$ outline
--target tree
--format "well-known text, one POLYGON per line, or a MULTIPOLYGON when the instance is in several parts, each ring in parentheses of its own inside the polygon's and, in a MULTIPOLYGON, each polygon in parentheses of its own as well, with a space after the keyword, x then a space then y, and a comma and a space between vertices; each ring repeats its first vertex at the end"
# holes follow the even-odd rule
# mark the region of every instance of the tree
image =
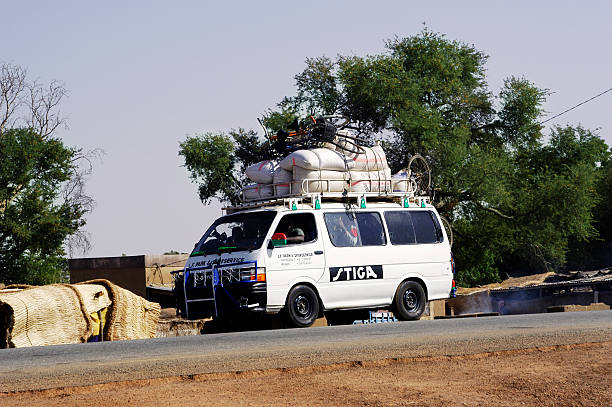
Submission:
POLYGON ((94 200, 85 193, 84 186, 87 176, 91 171, 91 161, 100 151, 85 152, 80 149, 67 147, 53 134, 64 122, 59 113, 59 105, 66 92, 61 84, 53 82, 47 87, 27 80, 27 73, 23 68, 4 63, 0 68, 0 159, 0 282, 9 283, 44 284, 66 280, 65 247, 73 251, 77 246, 86 250, 89 243, 87 235, 82 229, 85 224, 84 216, 93 208, 94 200))
MULTIPOLYGON (((589 189, 590 199, 587 203, 588 207, 593 207, 592 214, 592 226, 598 234, 594 238, 575 240, 570 241, 567 267, 574 269, 599 269, 612 266, 612 161, 608 156, 597 153, 603 149, 600 138, 585 129, 579 128, 574 134, 560 134, 559 144, 562 144, 564 165, 572 166, 576 161, 582 161, 585 154, 595 165, 595 170, 590 169, 596 179, 595 188, 589 189), (577 148, 576 144, 587 144, 588 148, 577 148)), ((581 168, 577 168, 573 171, 581 171, 581 168)))
POLYGON ((25 127, 31 129, 43 137, 51 136, 60 126, 65 124, 65 119, 60 115, 59 106, 62 99, 66 96, 67 92, 62 83, 53 80, 47 87, 36 81, 28 81, 27 72, 24 68, 10 64, 1 64, 0 69, 0 136, 8 129, 25 127))
MULTIPOLYGON (((418 152, 426 157, 432 168, 436 207, 451 223, 456 236, 455 250, 459 282, 468 285, 497 281, 506 274, 560 269, 566 264, 567 254, 574 242, 592 241, 600 233, 593 212, 600 199, 602 169, 610 160, 608 146, 595 134, 579 127, 554 128, 547 142, 539 122, 543 116, 542 106, 549 92, 520 77, 509 77, 498 95, 493 95, 488 89, 485 74, 487 56, 472 45, 449 40, 445 36, 426 29, 413 37, 391 39, 386 44, 386 51, 377 55, 306 59, 306 69, 296 76, 296 95, 283 98, 276 108, 265 113, 264 124, 271 133, 288 126, 294 119, 313 114, 341 114, 349 117, 362 137, 383 142, 393 172, 406 167, 410 155, 418 152)), ((223 186, 238 187, 242 182, 236 182, 245 163, 255 162, 264 156, 266 143, 251 130, 249 140, 220 135, 235 151, 248 149, 252 154, 245 158, 229 154, 233 159, 224 170, 232 169, 235 181, 223 186)), ((221 188, 204 180, 208 197, 221 188)))

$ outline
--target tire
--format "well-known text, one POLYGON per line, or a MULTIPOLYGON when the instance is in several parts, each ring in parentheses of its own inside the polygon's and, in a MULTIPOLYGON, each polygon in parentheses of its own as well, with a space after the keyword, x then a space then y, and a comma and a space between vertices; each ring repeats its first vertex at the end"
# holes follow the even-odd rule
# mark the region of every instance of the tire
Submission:
POLYGON ((426 296, 423 287, 418 283, 414 281, 405 281, 400 284, 396 292, 394 300, 394 306, 395 316, 400 320, 419 320, 425 309, 426 296))
POLYGON ((290 292, 287 298, 285 309, 286 318, 289 325, 295 327, 308 327, 312 325, 318 317, 320 308, 318 297, 314 290, 308 286, 300 285, 293 288, 290 292))

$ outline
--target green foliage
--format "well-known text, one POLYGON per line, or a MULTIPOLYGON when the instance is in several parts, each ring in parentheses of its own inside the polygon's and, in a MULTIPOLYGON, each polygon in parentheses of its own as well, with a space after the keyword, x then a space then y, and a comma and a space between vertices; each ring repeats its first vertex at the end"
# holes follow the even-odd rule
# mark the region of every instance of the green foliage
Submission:
POLYGON ((462 250, 461 254, 466 260, 467 267, 463 269, 459 269, 456 276, 456 281, 459 286, 472 286, 493 283, 501 281, 499 270, 496 266, 496 257, 490 249, 476 250, 472 247, 465 247, 469 250, 462 250))
POLYGON ((291 123, 299 116, 297 112, 290 106, 285 105, 285 103, 281 102, 280 110, 276 111, 270 110, 264 114, 263 121, 264 125, 268 130, 270 134, 276 134, 277 131, 284 129, 291 123))
POLYGON ((605 165, 600 170, 600 176, 596 190, 598 191, 601 198, 594 212, 596 220, 596 226, 599 231, 601 236, 607 243, 609 252, 609 256, 612 256, 612 161, 608 160, 605 165))
POLYGON ((337 89, 337 81, 335 73, 335 65, 333 61, 326 57, 306 58, 306 69, 301 73, 295 76, 296 84, 298 91, 297 96, 293 98, 286 98, 283 103, 288 106, 301 107, 305 108, 308 114, 334 114, 337 110, 339 106, 339 93, 337 89))
POLYGON ((202 135, 187 138, 184 142, 180 143, 179 155, 184 157, 185 165, 189 171, 191 179, 198 184, 198 189, 200 200, 205 203, 215 198, 232 201, 236 199, 235 193, 236 179, 232 176, 236 162, 234 154, 235 148, 231 139, 223 133, 219 134, 206 133, 202 135))
POLYGON ((237 192, 240 187, 245 186, 247 182, 244 172, 247 167, 268 157, 270 153, 267 143, 262 142, 255 132, 251 130, 238 129, 229 131, 229 135, 222 133, 214 134, 209 132, 202 135, 188 137, 184 142, 180 143, 179 155, 184 157, 185 166, 190 173, 191 180, 198 184, 199 199, 204 203, 208 203, 213 199, 226 202, 237 203, 239 199, 237 192))
POLYGON ((239 177, 244 177, 244 173, 247 167, 253 164, 261 161, 270 156, 271 152, 267 143, 263 143, 257 133, 252 130, 247 131, 240 128, 239 129, 230 131, 230 135, 235 144, 235 156, 240 164, 239 173, 239 177))
POLYGON ((44 138, 30 129, 10 129, 5 131, 0 138, 0 220, 0 282, 11 283, 45 284, 65 280, 66 272, 63 244, 67 236, 71 235, 85 223, 82 219, 85 210, 79 204, 73 205, 61 195, 61 185, 69 180, 75 168, 74 158, 78 151, 65 147, 59 139, 44 138))
POLYGON ((519 155, 521 160, 519 164, 520 183, 517 187, 521 193, 521 200, 517 205, 518 230, 522 231, 521 235, 524 239, 523 248, 529 247, 535 254, 529 258, 538 260, 548 268, 549 262, 553 269, 558 269, 565 264, 568 247, 574 242, 587 242, 599 236, 593 222, 594 209, 600 200, 597 185, 601 172, 595 163, 609 160, 608 147, 599 137, 580 127, 558 127, 552 130, 549 143, 535 147, 519 155))
POLYGON ((503 89, 500 93, 500 98, 502 102, 502 107, 498 113, 499 120, 496 124, 500 126, 500 133, 503 140, 508 146, 517 149, 523 148, 524 149, 537 147, 542 137, 541 132, 541 126, 536 122, 543 112, 540 105, 545 101, 548 91, 539 89, 527 80, 520 78, 511 77, 505 80, 503 89))
MULTIPOLYGON (((361 136, 382 139, 393 172, 406 167, 410 154, 418 152, 427 158, 433 170, 435 203, 440 213, 451 221, 456 237, 455 251, 459 282, 470 285, 493 282, 508 274, 560 269, 567 265, 568 255, 592 247, 598 236, 610 243, 612 165, 608 147, 599 136, 583 128, 570 126, 554 128, 547 139, 541 130, 542 106, 549 92, 520 77, 509 77, 497 96, 488 91, 485 75, 486 56, 472 45, 449 40, 445 36, 425 30, 415 36, 387 41, 385 53, 367 56, 339 56, 335 60, 324 57, 306 59, 305 70, 296 76, 296 96, 283 98, 275 110, 268 110, 263 123, 273 133, 287 126, 296 118, 312 114, 342 114, 348 116, 361 136)), ((234 175, 233 186, 239 185, 235 171, 266 156, 266 145, 255 133, 242 131, 240 137, 227 137, 225 141, 235 143, 236 161, 230 164, 234 175)), ((223 184, 208 184, 211 188, 204 197, 223 191, 223 184)))
POLYGON ((589 207, 593 206, 592 215, 593 219, 592 226, 597 232, 598 236, 586 239, 579 239, 570 241, 567 267, 574 269, 594 269, 608 267, 612 264, 612 161, 609 157, 609 152, 601 154, 603 148, 601 139, 586 130, 580 129, 579 138, 589 146, 585 148, 575 148, 575 144, 565 140, 562 144, 564 158, 568 163, 586 161, 593 162, 595 170, 593 175, 596 179, 595 187, 589 190, 592 202, 588 202, 589 207), (574 148, 566 148, 573 145, 574 148))

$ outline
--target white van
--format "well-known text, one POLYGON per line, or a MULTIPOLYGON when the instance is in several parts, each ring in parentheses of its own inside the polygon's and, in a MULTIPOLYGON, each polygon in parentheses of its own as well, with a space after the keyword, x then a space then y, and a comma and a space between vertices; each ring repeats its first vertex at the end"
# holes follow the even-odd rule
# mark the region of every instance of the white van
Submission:
POLYGON ((415 320, 421 317, 427 301, 448 298, 454 288, 454 264, 446 232, 436 211, 426 198, 387 197, 367 200, 365 195, 325 201, 322 195, 313 194, 307 197, 273 200, 226 208, 227 214, 214 222, 196 245, 182 272, 177 274, 175 292, 182 315, 188 318, 223 317, 237 311, 246 311, 272 314, 281 312, 290 324, 297 327, 307 327, 324 314, 337 319, 346 311, 391 308, 399 320, 415 320))

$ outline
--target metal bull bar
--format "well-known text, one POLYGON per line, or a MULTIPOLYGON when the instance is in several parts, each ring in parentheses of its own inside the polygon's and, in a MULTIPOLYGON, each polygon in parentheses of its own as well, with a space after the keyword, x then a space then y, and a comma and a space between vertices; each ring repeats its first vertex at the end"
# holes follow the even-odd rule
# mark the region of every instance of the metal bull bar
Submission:
POLYGON ((224 292, 235 306, 235 308, 244 308, 226 288, 227 285, 252 283, 253 280, 244 280, 245 273, 248 273, 249 278, 254 275, 254 281, 258 281, 258 273, 257 260, 252 261, 247 261, 220 265, 214 264, 205 266, 185 268, 183 278, 183 291, 185 302, 185 312, 188 319, 190 318, 189 306, 194 303, 201 302, 212 302, 214 306, 214 316, 217 317, 222 313, 222 306, 219 300, 218 292, 224 292), (210 287, 210 296, 197 298, 189 298, 188 291, 188 282, 191 275, 193 276, 191 289, 199 287, 203 288, 210 287), (254 267, 238 267, 245 265, 251 265, 254 267))

